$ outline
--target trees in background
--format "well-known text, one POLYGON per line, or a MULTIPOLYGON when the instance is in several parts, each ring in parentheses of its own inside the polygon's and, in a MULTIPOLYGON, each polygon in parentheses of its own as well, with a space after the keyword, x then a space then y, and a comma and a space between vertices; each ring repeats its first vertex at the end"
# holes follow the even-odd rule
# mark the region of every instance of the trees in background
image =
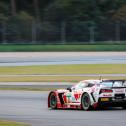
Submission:
MULTIPOLYGON (((103 27, 102 22, 105 22, 104 26, 105 26, 103 29, 107 31, 106 34, 110 34, 114 32, 109 29, 106 29, 105 23, 106 25, 108 22, 112 22, 112 23, 117 21, 126 22, 126 0, 0 0, 0 36, 4 37, 6 35, 9 40, 13 39, 12 35, 13 36, 17 38, 15 39, 22 39, 20 38, 31 40, 29 39, 31 34, 35 40, 38 34, 40 39, 42 34, 45 41, 45 36, 50 36, 51 40, 58 41, 57 38, 58 35, 61 34, 61 39, 65 40, 66 38, 73 41, 75 36, 76 36, 76 41, 86 40, 87 42, 88 38, 94 39, 94 35, 99 36, 107 40, 104 36, 104 34, 103 30, 99 30, 101 32, 98 32, 98 31, 99 27, 103 27), (65 37, 66 34, 68 34, 69 38, 65 37), (93 33, 94 29, 97 32, 93 33), (6 30, 8 33, 5 34, 6 30), (35 23, 37 22, 42 22, 40 23, 35 23), (91 34, 87 33, 90 32, 91 34)), ((119 25, 115 26, 112 24, 109 28, 114 29, 114 27, 116 27, 119 32, 120 28, 117 26, 119 25)), ((98 36, 96 38, 100 40, 98 36)), ((109 39, 112 40, 111 36, 109 39)))
POLYGON ((53 20, 57 21, 62 20, 80 20, 84 21, 89 20, 104 20, 109 18, 109 19, 113 17, 113 15, 116 15, 121 9, 122 7, 124 11, 124 9, 126 4, 126 0, 1 0, 0 3, 0 14, 4 15, 8 16, 7 17, 12 15, 13 16, 19 15, 20 12, 23 11, 27 13, 33 17, 41 20, 45 19, 48 20, 53 20))
POLYGON ((126 5, 126 1, 124 0, 54 0, 54 2, 51 2, 45 9, 45 15, 44 15, 47 19, 52 20, 76 20, 87 21, 91 20, 95 21, 111 19, 123 5, 126 5))
POLYGON ((39 5, 39 1, 37 0, 33 0, 33 2, 35 14, 36 19, 39 20, 40 18, 40 14, 39 5))
POLYGON ((11 8, 11 12, 12 16, 16 16, 16 1, 14 0, 10 0, 11 8))

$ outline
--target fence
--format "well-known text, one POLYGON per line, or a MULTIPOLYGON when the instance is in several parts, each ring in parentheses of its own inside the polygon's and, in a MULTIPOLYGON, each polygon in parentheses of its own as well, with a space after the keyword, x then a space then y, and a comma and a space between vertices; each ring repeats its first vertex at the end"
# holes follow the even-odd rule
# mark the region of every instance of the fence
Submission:
POLYGON ((47 21, 39 22, 34 21, 30 22, 16 21, 8 21, 4 22, 0 22, 0 43, 7 44, 13 44, 11 43, 20 44, 36 44, 57 43, 61 44, 72 43, 78 44, 79 43, 94 43, 99 42, 99 43, 104 41, 104 43, 125 43, 126 37, 126 23, 117 21, 113 22, 112 21, 96 22, 91 22, 78 21, 60 22, 51 22, 47 21))

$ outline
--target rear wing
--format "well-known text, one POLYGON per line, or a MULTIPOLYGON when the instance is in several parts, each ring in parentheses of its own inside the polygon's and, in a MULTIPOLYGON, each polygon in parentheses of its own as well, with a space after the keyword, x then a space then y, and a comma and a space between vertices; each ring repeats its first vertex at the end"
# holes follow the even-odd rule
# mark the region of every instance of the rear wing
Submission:
POLYGON ((111 83, 111 87, 114 88, 118 88, 116 87, 121 88, 122 88, 126 87, 126 80, 102 80, 101 84, 102 83, 106 83, 106 84, 110 82, 111 83))
POLYGON ((126 80, 126 79, 124 80, 118 79, 116 80, 102 80, 102 82, 109 82, 122 81, 124 83, 126 80))

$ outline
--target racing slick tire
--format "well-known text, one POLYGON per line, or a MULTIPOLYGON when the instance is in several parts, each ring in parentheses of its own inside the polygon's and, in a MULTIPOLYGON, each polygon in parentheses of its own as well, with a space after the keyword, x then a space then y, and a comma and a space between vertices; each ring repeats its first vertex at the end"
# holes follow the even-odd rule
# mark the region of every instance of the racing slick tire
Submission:
POLYGON ((82 108, 82 109, 87 111, 90 110, 91 110, 92 106, 91 107, 90 95, 89 97, 88 93, 84 93, 82 96, 81 102, 82 108))
POLYGON ((52 92, 49 97, 49 105, 51 109, 56 109, 57 107, 57 101, 56 94, 53 92, 52 92))

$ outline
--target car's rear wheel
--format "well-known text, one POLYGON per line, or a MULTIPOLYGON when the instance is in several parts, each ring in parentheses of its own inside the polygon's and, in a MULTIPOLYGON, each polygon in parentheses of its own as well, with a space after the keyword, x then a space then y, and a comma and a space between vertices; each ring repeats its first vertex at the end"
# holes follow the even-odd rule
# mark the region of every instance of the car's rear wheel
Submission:
POLYGON ((81 102, 82 106, 82 109, 87 111, 91 109, 92 107, 91 106, 90 95, 89 97, 88 93, 84 93, 82 96, 81 102))
POLYGON ((57 108, 57 101, 56 94, 54 92, 50 94, 49 99, 49 104, 50 108, 55 109, 57 108))

